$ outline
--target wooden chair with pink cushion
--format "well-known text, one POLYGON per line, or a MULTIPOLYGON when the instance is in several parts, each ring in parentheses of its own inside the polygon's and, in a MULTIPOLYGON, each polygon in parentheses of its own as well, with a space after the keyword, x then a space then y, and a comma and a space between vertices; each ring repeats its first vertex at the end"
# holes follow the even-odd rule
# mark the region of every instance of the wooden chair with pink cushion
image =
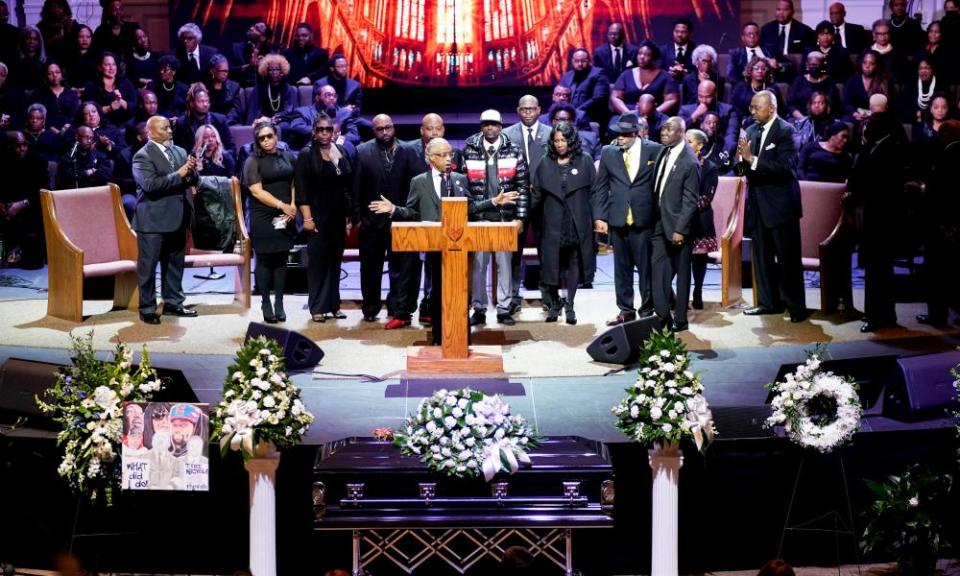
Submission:
POLYGON ((714 216, 714 224, 717 235, 718 250, 707 254, 714 263, 721 265, 721 306, 728 307, 742 300, 742 250, 745 198, 743 177, 720 176, 712 204, 714 216))
POLYGON ((231 267, 235 268, 235 303, 245 308, 250 308, 251 302, 251 253, 252 247, 245 224, 243 206, 239 180, 235 177, 230 177, 230 185, 232 201, 236 216, 237 231, 236 236, 237 242, 231 252, 225 252, 213 250, 202 250, 193 246, 192 238, 188 233, 186 252, 184 268, 231 267))
POLYGON ((114 276, 114 307, 138 310, 137 253, 136 237, 124 213, 119 189, 114 183, 104 186, 63 190, 41 190, 41 200, 48 264, 48 315, 75 322, 82 322, 84 278, 114 276))
MULTIPOLYGON (((846 190, 846 184, 808 181, 800 181, 801 200, 803 209, 803 216, 800 221, 801 253, 803 271, 817 271, 820 276, 820 310, 827 314, 839 311, 843 308, 852 306, 851 247, 846 235, 841 199, 846 190)), ((754 306, 758 305, 757 291, 754 290, 754 306)), ((754 268, 754 286, 756 278, 754 268)))
POLYGON ((800 181, 801 197, 804 215, 801 219, 801 256, 804 270, 818 271, 820 275, 820 309, 825 313, 838 312, 841 300, 848 309, 852 304, 851 253, 850 244, 845 236, 844 221, 841 199, 846 191, 846 184, 808 181, 800 181))

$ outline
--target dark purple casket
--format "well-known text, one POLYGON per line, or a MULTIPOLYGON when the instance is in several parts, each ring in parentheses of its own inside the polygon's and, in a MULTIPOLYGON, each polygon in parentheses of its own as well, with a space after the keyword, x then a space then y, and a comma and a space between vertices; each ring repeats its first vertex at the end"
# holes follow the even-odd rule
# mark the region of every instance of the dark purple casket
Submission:
POLYGON ((612 528, 613 492, 612 472, 603 444, 576 437, 547 437, 529 454, 532 462, 513 475, 499 474, 489 483, 478 479, 460 479, 437 475, 414 457, 405 456, 391 443, 365 438, 352 438, 327 445, 319 452, 314 483, 315 530, 352 531, 355 575, 375 567, 377 576, 397 568, 406 573, 423 568, 435 575, 444 564, 455 573, 490 569, 490 562, 499 561, 506 547, 522 544, 545 565, 553 564, 557 573, 573 574, 573 530, 612 528))

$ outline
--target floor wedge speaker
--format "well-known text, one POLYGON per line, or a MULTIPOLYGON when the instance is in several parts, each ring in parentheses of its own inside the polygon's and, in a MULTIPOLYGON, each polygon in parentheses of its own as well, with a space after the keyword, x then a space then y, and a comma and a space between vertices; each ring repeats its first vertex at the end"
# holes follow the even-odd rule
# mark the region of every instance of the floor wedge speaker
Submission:
POLYGON ((661 329, 662 321, 656 316, 626 322, 610 328, 591 342, 587 349, 588 353, 595 361, 614 364, 629 364, 637 360, 640 347, 652 331, 661 329))
POLYGON ((298 370, 312 368, 322 360, 324 353, 312 340, 296 332, 281 328, 260 323, 250 322, 244 342, 259 336, 265 336, 278 342, 282 350, 287 370, 298 370))
POLYGON ((903 357, 897 360, 897 366, 888 381, 884 390, 884 415, 895 419, 911 421, 948 416, 950 409, 956 406, 956 392, 953 387, 954 380, 950 369, 960 364, 960 351, 948 351, 939 353, 903 357))

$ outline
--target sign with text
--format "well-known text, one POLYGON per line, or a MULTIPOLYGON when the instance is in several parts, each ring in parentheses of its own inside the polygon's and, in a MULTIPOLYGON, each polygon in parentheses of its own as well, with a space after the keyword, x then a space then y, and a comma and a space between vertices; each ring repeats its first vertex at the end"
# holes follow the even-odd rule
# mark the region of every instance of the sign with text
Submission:
POLYGON ((137 490, 209 491, 209 466, 208 451, 209 429, 209 406, 205 404, 155 402, 151 403, 126 403, 123 407, 123 419, 121 460, 123 489, 137 490))

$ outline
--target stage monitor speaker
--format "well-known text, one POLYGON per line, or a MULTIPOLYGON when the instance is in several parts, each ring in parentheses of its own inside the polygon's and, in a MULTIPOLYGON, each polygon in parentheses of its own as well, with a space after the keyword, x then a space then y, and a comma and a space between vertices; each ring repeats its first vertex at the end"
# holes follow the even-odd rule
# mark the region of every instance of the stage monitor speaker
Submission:
POLYGON ((25 417, 29 419, 27 427, 47 429, 53 427, 53 422, 41 410, 36 402, 36 397, 42 397, 45 391, 56 383, 58 371, 64 366, 58 364, 34 361, 15 358, 8 358, 0 368, 0 413, 7 416, 4 420, 21 418, 25 417))
POLYGON ((945 352, 904 357, 897 360, 895 369, 887 381, 884 393, 884 415, 898 420, 920 420, 929 418, 948 417, 951 409, 957 406, 956 393, 953 387, 954 378, 951 374, 951 369, 960 363, 960 351, 955 350, 945 352))
POLYGON ((246 333, 245 341, 261 336, 265 336, 278 342, 282 350, 287 368, 293 370, 308 369, 313 367, 322 360, 324 353, 312 340, 296 332, 282 328, 259 323, 251 322, 246 333))
POLYGON ((629 364, 637 360, 640 347, 651 332, 661 328, 662 323, 657 316, 630 321, 610 328, 592 341, 586 350, 595 361, 614 364, 629 364))
MULTIPOLYGON (((883 409, 882 394, 885 384, 891 375, 896 369, 896 364, 899 358, 897 354, 826 360, 821 363, 821 370, 829 371, 843 377, 852 378, 858 386, 858 394, 866 415, 878 413, 883 409)), ((774 381, 779 382, 784 381, 788 373, 793 373, 800 364, 796 363, 782 364, 774 381)), ((775 396, 771 390, 766 397, 766 404, 770 404, 775 396)))

